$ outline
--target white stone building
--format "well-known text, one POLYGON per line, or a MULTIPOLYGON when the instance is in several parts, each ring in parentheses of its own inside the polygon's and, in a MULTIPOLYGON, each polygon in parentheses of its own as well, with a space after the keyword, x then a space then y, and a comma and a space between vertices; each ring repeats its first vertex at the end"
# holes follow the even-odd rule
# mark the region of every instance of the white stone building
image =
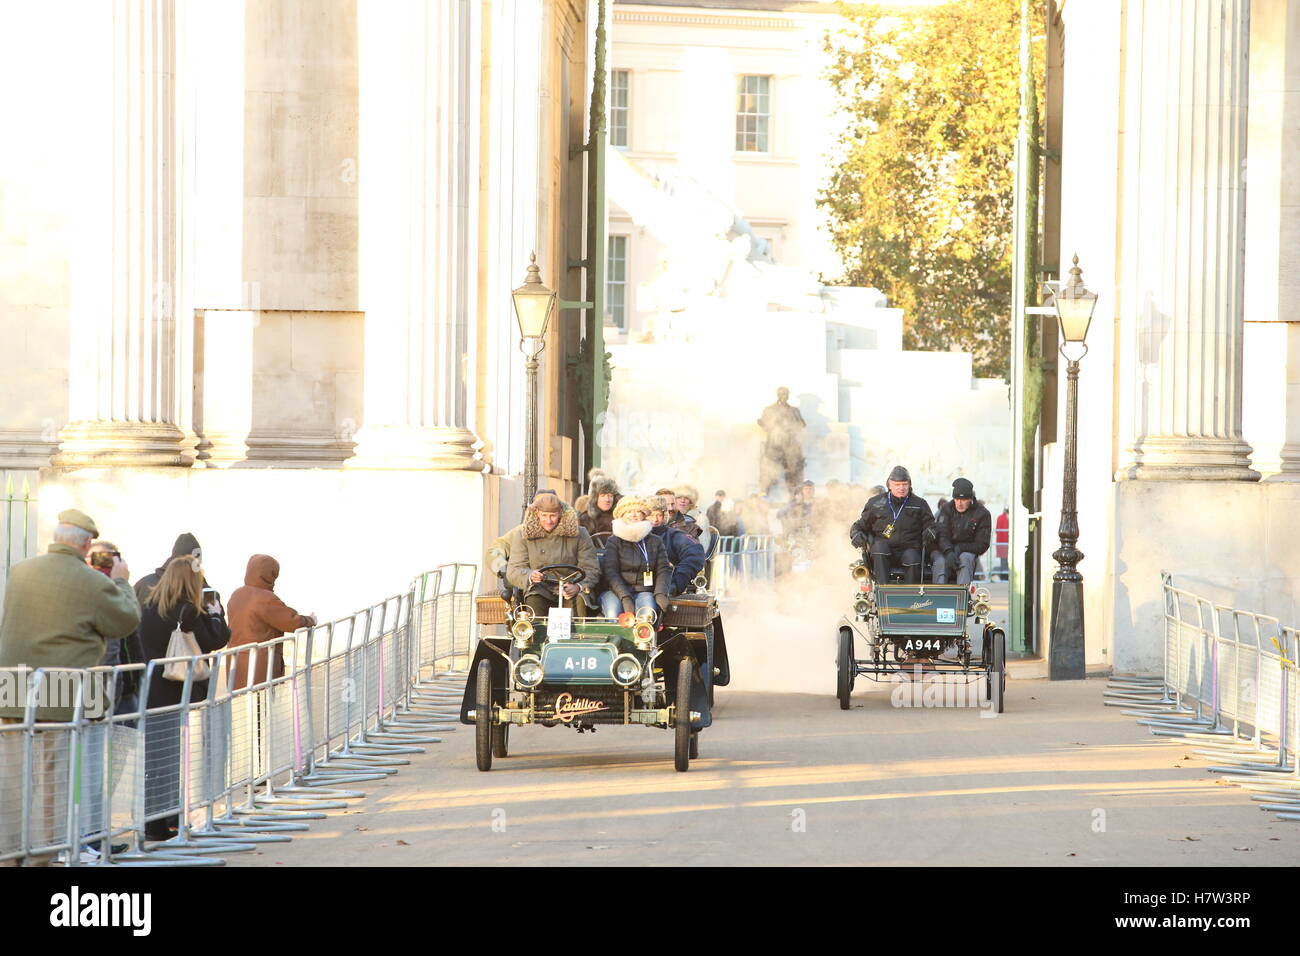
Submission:
MULTIPOLYGON (((1163 629, 1160 571, 1169 570, 1188 586, 1227 603, 1278 616, 1294 626, 1300 617, 1300 331, 1300 3, 1295 0, 1101 0, 1068 4, 1052 0, 1052 44, 1063 44, 1064 79, 1061 108, 1059 249, 1047 249, 1046 262, 1078 254, 1085 283, 1099 295, 1080 376, 1079 507, 1085 584, 1087 661, 1127 671, 1152 671, 1160 667, 1163 629)), ((1049 446, 1044 508, 1051 552, 1060 513, 1060 442, 1049 446)), ((1045 599, 1050 597, 1051 559, 1044 558, 1045 599)))
POLYGON ((822 286, 843 272, 816 201, 829 173, 836 135, 833 94, 825 77, 825 35, 841 22, 838 5, 810 0, 618 0, 613 7, 610 62, 610 143, 606 339, 612 354, 611 406, 602 433, 603 465, 637 488, 685 477, 739 494, 757 489, 761 432, 754 421, 783 384, 806 419, 807 475, 814 480, 878 484, 894 464, 907 463, 918 490, 933 500, 950 493, 953 478, 966 475, 996 514, 1007 501, 1009 442, 1007 389, 1001 380, 973 380, 969 354, 902 351, 902 315, 875 290, 822 286))
MULTIPOLYGON (((0 165, 0 469, 38 474, 41 549, 58 511, 73 505, 91 514, 139 576, 161 561, 178 531, 192 531, 204 544, 210 579, 227 593, 241 583, 247 555, 261 551, 280 558, 285 598, 325 614, 344 613, 394 592, 412 575, 440 561, 480 561, 484 539, 517 516, 524 449, 523 366, 510 296, 535 249, 546 281, 569 301, 581 296, 583 157, 594 0, 115 0, 8 4, 0 37, 1 122, 6 142, 0 165)), ((577 312, 554 321, 543 363, 543 457, 541 483, 568 489, 572 422, 561 416, 565 352, 576 334, 577 312)))

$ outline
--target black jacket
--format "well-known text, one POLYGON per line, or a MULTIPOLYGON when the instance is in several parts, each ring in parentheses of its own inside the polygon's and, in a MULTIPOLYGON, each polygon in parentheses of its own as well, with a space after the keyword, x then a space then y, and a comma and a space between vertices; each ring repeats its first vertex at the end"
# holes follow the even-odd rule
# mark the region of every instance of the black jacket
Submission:
POLYGON ((600 563, 605 586, 621 600, 631 599, 638 592, 652 592, 666 601, 670 592, 672 571, 664 543, 660 536, 648 532, 640 542, 626 540, 619 536, 621 522, 615 522, 615 530, 601 556, 600 563), (643 573, 648 570, 653 571, 653 585, 643 585, 643 573))
POLYGON ((911 493, 900 503, 886 492, 874 497, 867 502, 860 517, 850 528, 850 540, 859 549, 869 547, 869 536, 881 537, 888 526, 893 523, 894 528, 888 540, 893 550, 923 547, 923 540, 926 530, 934 528, 935 520, 929 505, 923 498, 911 493), (898 517, 894 518, 893 511, 898 511, 898 517))
POLYGON ((940 513, 937 521, 938 547, 946 553, 951 550, 958 553, 967 552, 977 555, 983 555, 989 548, 992 522, 990 512, 977 500, 973 500, 969 508, 963 513, 958 513, 951 501, 940 513))
MULTIPOLYGON (((170 611, 166 617, 161 616, 156 605, 146 603, 142 608, 139 635, 145 662, 166 657, 171 635, 179 620, 182 630, 192 632, 203 653, 213 652, 226 646, 230 638, 230 630, 223 617, 198 611, 186 601, 170 611)), ((146 706, 152 708, 181 703, 184 682, 164 679, 162 675, 163 665, 155 667, 150 682, 146 706)), ((205 681, 193 681, 189 700, 194 703, 206 699, 209 683, 205 681)))

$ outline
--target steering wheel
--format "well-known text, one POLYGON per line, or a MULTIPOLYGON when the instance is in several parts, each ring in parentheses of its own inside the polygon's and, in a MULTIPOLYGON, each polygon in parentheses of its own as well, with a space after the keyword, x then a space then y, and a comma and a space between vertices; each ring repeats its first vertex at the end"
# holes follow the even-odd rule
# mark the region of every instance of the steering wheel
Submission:
POLYGON ((560 585, 566 584, 584 576, 586 572, 577 566, 565 564, 557 564, 536 569, 545 577, 548 573, 555 572, 553 580, 560 585), (571 572, 564 575, 558 572, 571 572))

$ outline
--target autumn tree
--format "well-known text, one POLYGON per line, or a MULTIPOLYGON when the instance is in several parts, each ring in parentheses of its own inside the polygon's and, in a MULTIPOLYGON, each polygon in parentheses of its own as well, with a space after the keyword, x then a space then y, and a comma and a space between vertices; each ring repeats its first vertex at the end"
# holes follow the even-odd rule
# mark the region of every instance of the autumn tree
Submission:
POLYGON ((1019 0, 954 0, 942 6, 908 9, 842 4, 844 25, 826 36, 829 72, 844 122, 837 146, 832 175, 819 200, 828 215, 832 239, 845 264, 844 284, 879 287, 905 315, 905 348, 925 350, 961 349, 973 354, 975 375, 998 377, 1008 372, 1014 189, 1013 159, 1018 117, 1019 0))

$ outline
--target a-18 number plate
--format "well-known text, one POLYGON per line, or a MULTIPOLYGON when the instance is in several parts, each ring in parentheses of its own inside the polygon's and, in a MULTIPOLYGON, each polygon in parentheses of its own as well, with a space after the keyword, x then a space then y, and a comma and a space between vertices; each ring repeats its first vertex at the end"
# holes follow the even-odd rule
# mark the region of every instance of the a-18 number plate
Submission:
POLYGON ((564 642, 557 645, 548 645, 543 654, 544 679, 548 682, 569 683, 610 683, 610 667, 615 654, 609 645, 587 645, 564 642))

